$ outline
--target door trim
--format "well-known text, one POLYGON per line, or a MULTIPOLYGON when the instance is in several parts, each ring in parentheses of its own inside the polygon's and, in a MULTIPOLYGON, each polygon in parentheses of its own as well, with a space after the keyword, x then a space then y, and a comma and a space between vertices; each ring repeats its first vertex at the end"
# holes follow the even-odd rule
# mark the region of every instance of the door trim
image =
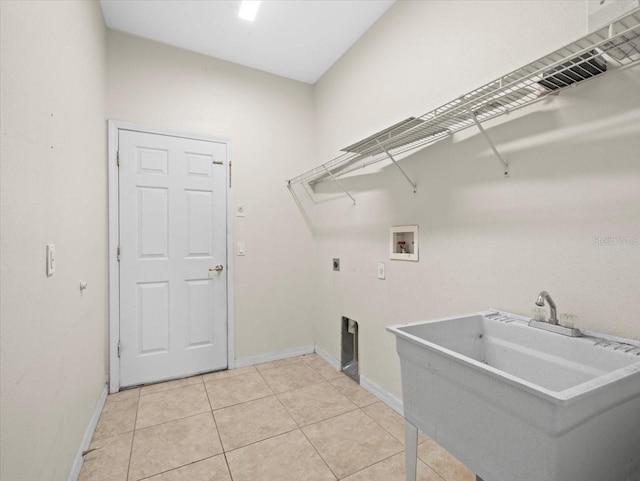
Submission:
MULTIPOLYGON (((108 123, 108 237, 108 270, 109 274, 108 291, 109 349, 109 393, 119 392, 120 386, 120 361, 118 355, 118 342, 120 337, 119 314, 120 309, 119 298, 119 267, 117 257, 117 251, 119 236, 119 199, 118 195, 119 187, 117 159, 118 143, 118 131, 122 130, 184 138, 205 141, 212 141, 226 144, 228 163, 232 161, 231 139, 177 132, 109 118, 108 123)), ((228 369, 233 369, 235 365, 235 330, 233 246, 234 238, 233 208, 232 204, 233 194, 233 188, 226 179, 226 190, 225 194, 226 204, 226 238, 227 242, 226 257, 227 292, 227 357, 228 369)))

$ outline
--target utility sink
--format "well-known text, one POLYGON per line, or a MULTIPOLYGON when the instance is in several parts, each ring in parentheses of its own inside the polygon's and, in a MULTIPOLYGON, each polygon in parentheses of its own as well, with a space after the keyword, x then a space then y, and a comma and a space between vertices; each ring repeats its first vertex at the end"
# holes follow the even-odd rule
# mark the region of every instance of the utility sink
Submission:
POLYGON ((514 314, 492 310, 465 316, 391 326, 386 329, 396 335, 398 352, 401 363, 404 408, 406 421, 407 481, 415 479, 415 436, 417 427, 437 441, 486 481, 640 481, 640 342, 585 331, 583 337, 569 337, 528 326, 529 319, 514 314))

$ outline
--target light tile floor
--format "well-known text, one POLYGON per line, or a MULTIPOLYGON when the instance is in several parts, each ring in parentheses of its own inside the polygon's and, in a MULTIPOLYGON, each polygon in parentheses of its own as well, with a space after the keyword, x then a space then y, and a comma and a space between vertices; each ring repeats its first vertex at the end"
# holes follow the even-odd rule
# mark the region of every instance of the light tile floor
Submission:
MULTIPOLYGON (((362 481, 404 481, 403 418, 315 354, 214 373, 127 390, 108 397, 80 474, 80 481, 319 481, 329 480, 362 481)), ((418 475, 419 481, 475 481, 475 477, 467 468, 431 439, 420 437, 418 475)))

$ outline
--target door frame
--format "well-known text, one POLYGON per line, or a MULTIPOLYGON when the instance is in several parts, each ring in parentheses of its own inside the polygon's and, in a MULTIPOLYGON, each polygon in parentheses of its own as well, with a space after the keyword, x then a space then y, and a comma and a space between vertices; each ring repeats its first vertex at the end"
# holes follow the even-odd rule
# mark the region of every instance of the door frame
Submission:
POLYGON ((130 131, 221 143, 226 145, 227 160, 225 185, 226 217, 226 230, 227 320, 227 357, 228 369, 235 368, 235 330, 234 285, 233 242, 234 237, 233 208, 232 204, 233 194, 231 179, 232 152, 231 139, 178 132, 120 120, 108 119, 108 271, 109 275, 108 288, 109 371, 108 381, 110 394, 120 390, 120 359, 118 355, 118 344, 120 337, 119 266, 117 255, 119 236, 119 182, 117 158, 119 130, 130 131))

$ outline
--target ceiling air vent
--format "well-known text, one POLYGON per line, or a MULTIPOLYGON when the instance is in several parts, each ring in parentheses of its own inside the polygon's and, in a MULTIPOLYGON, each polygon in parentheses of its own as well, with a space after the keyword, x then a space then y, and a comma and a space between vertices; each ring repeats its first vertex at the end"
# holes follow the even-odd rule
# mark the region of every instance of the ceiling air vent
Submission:
POLYGON ((543 73, 543 79, 537 82, 549 90, 554 90, 566 87, 572 84, 577 83, 606 72, 607 68, 606 62, 601 57, 596 50, 591 50, 543 73))

